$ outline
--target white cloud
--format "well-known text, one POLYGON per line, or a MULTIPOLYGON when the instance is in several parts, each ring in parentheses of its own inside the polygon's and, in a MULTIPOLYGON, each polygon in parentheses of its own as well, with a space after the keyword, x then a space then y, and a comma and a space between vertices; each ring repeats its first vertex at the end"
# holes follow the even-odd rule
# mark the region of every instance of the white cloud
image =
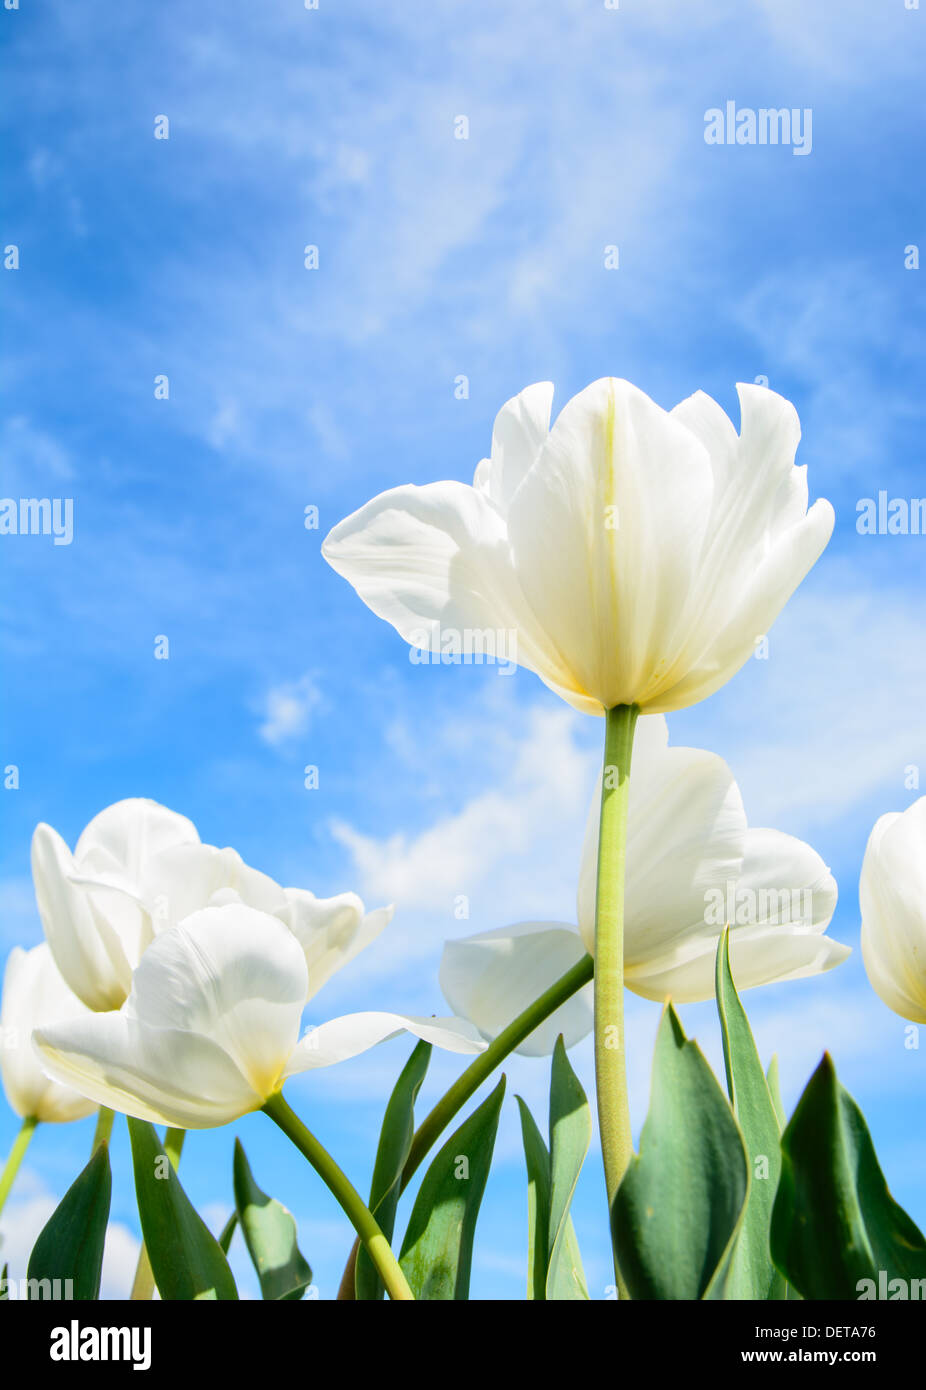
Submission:
MULTIPOLYGON (((452 914, 459 899, 480 903, 479 925, 486 926, 485 915, 500 923, 573 912, 579 849, 598 760, 577 742, 582 718, 565 706, 536 706, 521 713, 519 730, 496 730, 494 739, 477 718, 467 722, 466 734, 472 739, 469 756, 483 769, 486 789, 464 799, 415 835, 399 831, 382 837, 363 833, 342 820, 332 825, 335 838, 350 851, 363 894, 372 901, 396 901, 402 914, 414 911, 444 920, 449 932, 456 920, 458 934, 477 928, 452 914)), ((443 804, 454 804, 453 778, 446 779, 443 804)), ((452 736, 461 737, 459 723, 452 736)))
POLYGON ((258 735, 266 743, 274 747, 278 746, 305 733, 309 725, 311 715, 321 702, 321 695, 313 678, 308 674, 299 679, 273 687, 266 694, 263 701, 263 720, 258 729, 258 735))
POLYGON ((916 766, 926 790, 926 736, 922 711, 926 677, 921 600, 899 587, 876 584, 863 562, 879 538, 858 537, 852 561, 824 557, 812 584, 797 593, 770 633, 768 661, 753 661, 723 692, 687 717, 685 739, 674 729, 673 742, 699 742, 725 755, 737 777, 752 825, 771 824, 800 834, 846 816, 880 792, 887 798, 883 809, 901 809, 921 792, 904 788, 907 767, 916 766))

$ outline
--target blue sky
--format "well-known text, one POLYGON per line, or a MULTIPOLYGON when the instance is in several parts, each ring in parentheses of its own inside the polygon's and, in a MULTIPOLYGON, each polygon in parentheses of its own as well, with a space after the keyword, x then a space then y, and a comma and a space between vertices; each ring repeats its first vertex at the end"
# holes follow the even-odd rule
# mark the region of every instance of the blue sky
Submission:
MULTIPOLYGON (((926 15, 895 0, 712 0, 706 5, 589 0, 435 0, 243 3, 30 5, 3 13, 4 243, 19 246, 20 269, 2 272, 2 495, 73 497, 75 538, 3 537, 3 763, 20 767, 20 789, 2 793, 2 947, 39 939, 27 857, 34 823, 47 819, 72 843, 93 813, 122 796, 149 795, 192 817, 202 834, 286 883, 399 904, 393 927, 319 998, 334 1013, 370 1006, 440 1012, 436 968, 444 938, 528 918, 571 919, 580 840, 599 755, 601 723, 572 713, 527 672, 412 666, 404 645, 319 558, 319 541, 333 523, 388 485, 473 476, 501 402, 533 380, 553 379, 556 406, 599 375, 626 375, 666 406, 703 387, 736 415, 735 381, 763 377, 798 406, 812 496, 828 496, 838 513, 834 541, 772 631, 769 651, 707 702, 670 719, 670 739, 722 753, 738 778, 751 822, 807 837, 832 867, 842 891, 832 933, 856 945, 858 867, 873 820, 914 800, 904 769, 926 766, 923 536, 858 536, 859 498, 923 496, 924 282, 904 265, 904 247, 925 241, 921 91, 926 15), (812 109, 813 148, 706 145, 704 113, 726 104, 812 109), (469 922, 452 917, 458 893, 470 896, 469 922), (305 765, 318 765, 319 789, 303 789, 305 765), (619 246, 620 269, 604 269, 605 246, 619 246), (153 659, 157 636, 169 637, 170 660, 153 659), (169 400, 154 399, 157 375, 169 376, 169 400), (319 507, 319 531, 303 526, 308 505, 319 507), (169 140, 153 138, 159 115, 169 117, 169 140), (319 247, 318 270, 303 266, 308 244, 319 247), (453 138, 458 115, 469 118, 469 139, 453 138)), ((746 997, 763 1054, 779 1051, 789 1105, 826 1046, 869 1118, 893 1191, 923 1225, 926 1049, 905 1050, 903 1025, 869 989, 858 955, 824 979, 765 988, 746 997)), ((361 1188, 367 1187, 384 1096, 408 1049, 395 1040, 367 1057, 291 1085, 291 1099, 361 1188)), ((322 1297, 333 1296, 350 1235, 337 1207, 262 1115, 237 1125, 259 1179, 295 1211, 322 1297)), ((477 1245, 474 1293, 522 1296, 526 1197, 514 1107, 507 1104, 477 1245)), ((91 1134, 87 1123, 39 1135, 3 1226, 14 1261, 83 1160, 91 1134)), ((182 1163, 189 1192, 217 1222, 231 1197, 231 1132, 192 1136, 182 1163)), ((610 1282, 599 1161, 591 1154, 577 1197, 576 1221, 594 1297, 610 1282)), ((136 1230, 125 1143, 121 1140, 107 1287, 124 1291, 136 1230)), ((629 1046, 635 1120, 644 1115, 657 1006, 631 999, 629 1046)), ((543 1117, 548 1064, 516 1059, 508 1079, 543 1117)), ((714 1060, 720 1055, 710 1005, 682 1011, 714 1060)), ((460 1064, 439 1058, 425 1092, 433 1100, 460 1064)), ((583 1044, 573 1058, 591 1095, 591 1050, 583 1044)), ((243 1289, 256 1287, 237 1250, 243 1289)), ((0 1148, 15 1128, 1 1115, 0 1148)))

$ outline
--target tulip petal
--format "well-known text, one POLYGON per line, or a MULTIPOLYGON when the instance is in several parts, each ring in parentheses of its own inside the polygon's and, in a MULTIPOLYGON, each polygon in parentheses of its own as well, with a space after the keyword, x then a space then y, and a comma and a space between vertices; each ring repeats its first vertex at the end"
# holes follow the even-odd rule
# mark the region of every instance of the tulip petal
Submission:
POLYGON ((449 1051, 475 1055, 486 1048, 475 1026, 460 1018, 418 1017, 386 1012, 369 1011, 343 1016, 322 1024, 308 1032, 300 1041, 293 1053, 285 1072, 287 1077, 309 1070, 328 1066, 357 1056, 380 1043, 405 1031, 449 1051))
POLYGON ((737 989, 743 990, 767 983, 801 978, 834 968, 850 955, 850 948, 823 934, 836 908, 837 890, 835 881, 817 851, 798 839, 774 830, 760 828, 747 830, 742 870, 730 893, 721 885, 724 902, 706 937, 701 924, 671 952, 653 956, 626 971, 627 988, 645 997, 660 1000, 668 996, 681 1003, 712 998, 714 991, 714 966, 718 939, 727 921, 731 922, 731 964, 737 989))
POLYGON ((779 394, 758 386, 739 384, 742 427, 738 436, 721 408, 701 391, 672 411, 708 448, 715 478, 714 503, 697 575, 670 641, 674 654, 647 706, 651 711, 676 709, 707 697, 734 675, 755 650, 756 640, 766 635, 785 603, 825 548, 833 529, 834 515, 829 502, 818 501, 808 513, 806 469, 795 467, 794 458, 800 438, 800 424, 793 405, 779 394))
POLYGON ((144 798, 128 798, 110 805, 92 819, 79 837, 73 856, 84 872, 121 872, 131 881, 137 881, 147 859, 174 844, 199 842, 199 833, 189 819, 152 800, 144 798))
POLYGON ((692 587, 710 513, 714 484, 708 452, 694 434, 628 382, 606 377, 573 397, 560 413, 535 462, 510 502, 508 525, 514 564, 521 586, 568 678, 559 681, 606 707, 633 701, 643 704, 675 653, 665 644, 692 587))
POLYGON ((441 651, 441 635, 454 634, 463 652, 474 651, 480 634, 490 634, 496 656, 504 646, 504 658, 538 671, 542 665, 551 678, 570 682, 567 670, 557 668, 543 633, 525 601, 511 564, 503 517, 482 492, 453 481, 421 486, 405 486, 386 491, 334 527, 322 545, 322 553, 335 570, 350 582, 372 611, 392 625, 409 644, 425 651, 441 651))
POLYGON ((266 875, 250 867, 234 849, 202 844, 179 843, 167 848, 146 863, 142 879, 142 891, 156 930, 160 931, 211 905, 217 906, 237 902, 266 913, 276 913, 287 904, 282 888, 266 875))
POLYGON ((173 1030, 211 1038, 229 1055, 255 1092, 270 1095, 296 1041, 307 991, 307 971, 303 952, 291 931, 278 918, 237 903, 197 911, 175 928, 158 935, 135 971, 132 992, 125 1006, 126 1014, 151 1028, 173 1030))
MULTIPOLYGON (((473 1022, 485 1038, 491 1040, 588 953, 574 927, 565 924, 529 922, 446 942, 440 969, 440 987, 454 1013, 473 1022)), ((593 992, 590 983, 547 1018, 516 1050, 525 1056, 551 1055, 558 1036, 563 1033, 566 1048, 586 1037, 593 1027, 593 992)))
POLYGON ((504 514, 515 491, 534 461, 549 432, 554 387, 550 381, 531 385, 505 403, 496 416, 493 429, 491 456, 478 465, 473 486, 485 493, 504 514))
POLYGON ((286 906, 275 913, 290 927, 302 947, 308 969, 308 998, 314 997, 329 979, 379 936, 394 915, 394 905, 366 913, 361 899, 355 893, 345 893, 326 899, 318 898, 307 890, 286 888, 286 906))
POLYGON ((178 1029, 152 1027, 121 1011, 39 1029, 33 1037, 39 1059, 52 1077, 79 1090, 95 1102, 139 1119, 186 1129, 209 1128, 227 1123, 261 1106, 268 1096, 255 1091, 227 1053, 213 1039, 178 1029))
MULTIPOLYGON (((825 972, 842 963, 850 953, 849 947, 823 934, 780 926, 759 925, 731 930, 730 942, 732 971, 738 992, 765 984, 799 979, 825 972)), ((661 1001, 669 997, 679 1003, 697 1002, 712 998, 714 990, 715 941, 699 943, 698 954, 679 959, 655 960, 626 972, 625 982, 629 990, 646 998, 661 1001)))
POLYGON ((4 975, 0 1027, 0 1069, 7 1098, 13 1109, 23 1118, 33 1116, 42 1122, 68 1122, 89 1115, 96 1106, 70 1087, 52 1080, 44 1073, 32 1048, 32 1032, 35 1027, 86 1015, 86 1008, 67 986, 56 966, 47 942, 26 951, 16 946, 9 955, 4 975))
POLYGON ((67 845, 52 827, 40 823, 33 834, 31 860, 37 903, 44 931, 57 965, 68 985, 89 1008, 104 1011, 120 1007, 131 985, 131 970, 146 940, 146 920, 138 904, 129 893, 103 882, 94 887, 82 877, 67 845))
POLYGON ((859 890, 862 921, 861 944, 863 959, 870 982, 884 1003, 899 1015, 917 1023, 926 1023, 926 851, 926 797, 920 798, 903 813, 891 813, 881 816, 873 828, 863 861, 859 890))

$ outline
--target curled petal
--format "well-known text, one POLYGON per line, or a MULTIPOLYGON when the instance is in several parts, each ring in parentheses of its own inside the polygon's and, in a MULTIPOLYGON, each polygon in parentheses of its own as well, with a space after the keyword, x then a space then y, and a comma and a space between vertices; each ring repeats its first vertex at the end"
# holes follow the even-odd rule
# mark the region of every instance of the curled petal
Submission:
POLYGON ((345 893, 326 899, 318 898, 308 890, 289 888, 285 890, 286 905, 275 914, 290 927, 303 949, 308 969, 308 997, 314 997, 330 978, 377 938, 392 919, 395 909, 393 905, 366 913, 361 899, 355 893, 345 893))
POLYGON ((485 1044, 475 1026, 462 1019, 407 1016, 395 1013, 369 1011, 344 1016, 322 1024, 308 1032, 300 1041, 291 1058, 285 1074, 291 1076, 307 1070, 325 1067, 361 1054, 383 1041, 406 1031, 448 1051, 474 1055, 485 1049, 485 1044))
POLYGON ((554 388, 551 382, 543 382, 528 387, 506 403, 497 414, 493 430, 491 457, 480 464, 474 478, 474 486, 484 492, 504 514, 515 491, 533 463, 549 431, 554 388))
POLYGON ((120 1007, 131 985, 131 972, 149 938, 147 918, 131 893, 101 880, 95 884, 82 876, 67 846, 52 827, 41 823, 34 832, 32 843, 32 870, 37 903, 45 934, 61 974, 75 994, 91 1009, 105 1011, 120 1007))
MULTIPOLYGON (((440 984, 446 1000, 456 1014, 473 1022, 485 1038, 492 1040, 525 1009, 588 954, 575 928, 566 924, 530 922, 446 942, 440 969, 440 984)), ((541 1023, 516 1050, 523 1055, 538 1056, 551 1054, 558 1036, 562 1034, 567 1048, 584 1038, 593 1028, 593 995, 590 983, 541 1023)))

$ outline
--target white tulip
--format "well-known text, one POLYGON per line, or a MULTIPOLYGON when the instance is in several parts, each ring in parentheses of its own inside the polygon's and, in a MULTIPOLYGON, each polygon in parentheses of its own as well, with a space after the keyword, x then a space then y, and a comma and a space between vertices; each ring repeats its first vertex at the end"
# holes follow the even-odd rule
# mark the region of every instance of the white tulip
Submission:
MULTIPOLYGON (((749 828, 738 787, 723 759, 707 751, 669 746, 665 719, 658 715, 638 720, 630 786, 624 940, 625 984, 631 991, 650 999, 692 1002, 713 997, 716 945, 729 920, 733 977, 741 990, 776 981, 796 979, 829 970, 845 959, 851 949, 823 934, 836 907, 837 887, 821 857, 808 845, 779 831, 749 828)), ((446 943, 439 982, 454 1012, 474 1022, 486 1037, 492 1038, 587 953, 594 953, 599 787, 592 802, 583 849, 578 892, 578 927, 562 923, 526 923, 446 943)), ((531 1034, 519 1050, 531 1056, 549 1053, 560 1031, 570 1046, 592 1028, 592 988, 589 984, 531 1034)))
POLYGON ((85 1016, 89 1013, 68 988, 57 969, 47 944, 43 943, 31 949, 13 948, 6 963, 0 1009, 0 1071, 6 1096, 13 1110, 22 1117, 45 1122, 67 1122, 82 1118, 96 1109, 96 1104, 71 1088, 49 1078, 42 1069, 32 1047, 32 1033, 35 1028, 85 1016))
POLYGON ((484 1049, 475 1029, 461 1020, 413 1017, 383 1012, 365 1012, 338 1018, 316 1027, 300 1040, 300 1022, 309 987, 305 952, 293 932, 277 918, 236 902, 203 910, 158 935, 135 969, 130 995, 120 1011, 37 1029, 34 1046, 51 1075, 104 1105, 142 1119, 190 1130, 222 1125, 261 1107, 295 1074, 350 1058, 404 1030, 454 1052, 475 1053, 484 1049))
POLYGON ((860 876, 861 940, 862 955, 870 983, 885 1004, 897 1014, 916 1023, 926 1023, 926 797, 921 797, 902 813, 887 813, 878 819, 869 839, 860 876))
POLYGON ((309 970, 309 995, 380 933, 394 915, 392 906, 366 913, 362 901, 352 892, 321 900, 306 890, 285 888, 245 863, 234 849, 203 844, 193 823, 155 802, 132 798, 112 805, 93 819, 80 837, 73 856, 53 828, 41 824, 34 833, 32 857, 35 888, 46 937, 70 986, 90 1008, 103 1012, 121 1007, 131 987, 133 971, 156 936, 203 908, 237 902, 276 916, 291 928, 303 945, 309 970))
POLYGON ((37 901, 45 935, 63 977, 77 996, 91 1009, 103 1011, 118 1008, 127 997, 133 969, 155 934, 151 917, 141 898, 141 882, 151 858, 174 844, 199 842, 198 832, 190 821, 153 801, 135 798, 114 803, 91 820, 81 835, 73 854, 53 828, 41 823, 34 832, 32 844, 32 870, 37 901))
POLYGON ((321 547, 326 558, 377 615, 391 623, 409 644, 428 651, 485 651, 485 633, 575 708, 598 715, 615 706, 635 703, 645 712, 665 712, 691 705, 717 690, 743 665, 824 548, 833 529, 833 508, 821 499, 808 511, 806 468, 793 465, 800 432, 795 408, 781 396, 755 385, 740 385, 741 433, 713 400, 700 391, 667 413, 627 381, 605 377, 569 400, 550 429, 551 384, 531 385, 503 407, 494 424, 491 457, 478 465, 472 487, 456 482, 397 487, 380 495, 334 527, 321 547))

